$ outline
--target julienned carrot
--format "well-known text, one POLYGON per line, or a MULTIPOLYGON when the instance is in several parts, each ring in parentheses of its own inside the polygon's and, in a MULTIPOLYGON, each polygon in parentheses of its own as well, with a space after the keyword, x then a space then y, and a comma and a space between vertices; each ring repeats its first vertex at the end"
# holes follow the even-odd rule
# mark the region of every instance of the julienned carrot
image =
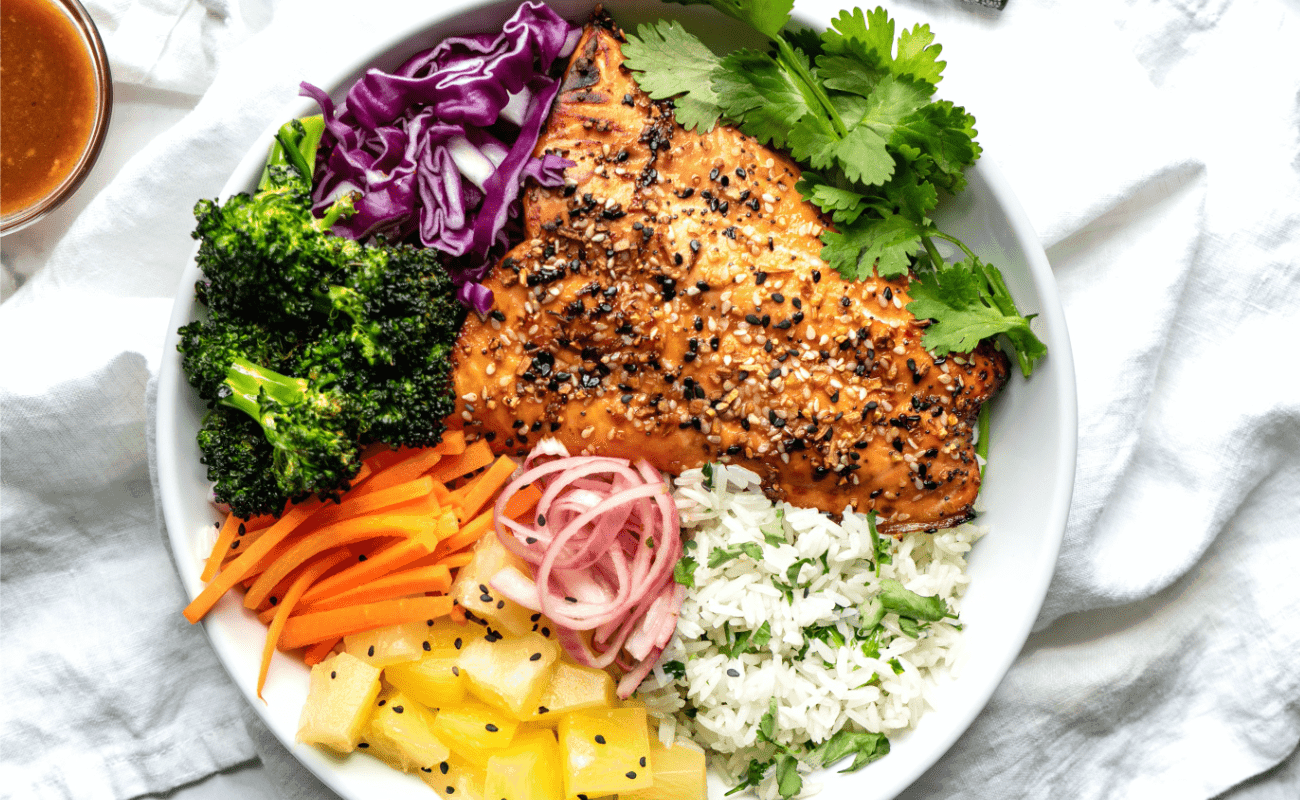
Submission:
POLYGON ((311 519, 312 526, 322 526, 383 510, 417 498, 429 496, 436 481, 428 477, 417 477, 416 479, 366 492, 357 491, 344 494, 340 503, 327 506, 311 519))
POLYGON ((215 575, 235 539, 239 525, 244 523, 232 513, 228 513, 219 531, 210 555, 200 576, 203 581, 208 581, 215 575))
POLYGON ((331 639, 327 639, 309 646, 304 651, 302 656, 304 664, 310 667, 324 660, 334 649, 340 642, 342 637, 336 637, 331 639))
POLYGON ((436 552, 439 557, 462 550, 476 542, 486 533, 492 529, 493 514, 490 510, 463 524, 459 531, 439 542, 436 552))
MULTIPOLYGON (((331 577, 352 563, 357 563, 358 559, 364 563, 373 553, 382 551, 382 544, 400 540, 381 540, 364 541, 339 549, 346 551, 349 555, 347 559, 319 576, 313 585, 331 577)), ((269 622, 276 606, 286 594, 293 581, 297 578, 302 569, 291 572, 282 579, 258 608, 259 618, 265 623, 269 622)), ((253 581, 249 581, 245 589, 251 587, 253 581)))
POLYGON ((414 480, 432 469, 444 458, 441 454, 432 449, 399 451, 405 456, 375 475, 363 485, 357 488, 355 495, 360 497, 404 483, 414 480))
POLYGON ((457 457, 445 459, 436 466, 429 474, 436 479, 444 483, 449 483, 456 479, 492 463, 493 457, 488 443, 484 439, 479 439, 466 447, 465 451, 457 457))
POLYGON ((267 566, 246 594, 244 603, 247 608, 257 608, 268 596, 278 582, 286 575, 310 558, 326 550, 371 538, 392 537, 410 538, 432 526, 432 521, 418 516, 376 514, 346 520, 312 531, 290 545, 267 566))
POLYGON ((250 574, 261 558, 292 532, 301 523, 322 507, 322 501, 315 496, 287 509, 280 519, 272 525, 241 555, 229 563, 215 576, 183 611, 184 616, 192 623, 202 619, 225 593, 250 574))
POLYGON ((504 515, 512 520, 519 521, 531 513, 541 498, 542 493, 536 484, 530 484, 518 491, 507 500, 503 509, 504 515))
POLYGON ((315 561, 306 565, 293 581, 277 606, 273 617, 270 621, 262 655, 256 689, 257 696, 261 700, 261 695, 280 633, 292 613, 300 597, 310 585, 331 568, 352 557, 351 551, 344 549, 323 555, 315 561))
POLYGON ((456 569, 467 565, 473 558, 473 551, 461 551, 442 557, 435 566, 441 566, 445 567, 449 570, 456 569))
POLYGON ((450 587, 452 580, 449 568, 444 564, 433 565, 394 572, 341 593, 326 598, 317 603, 301 606, 301 613, 307 613, 329 610, 343 607, 427 593, 445 593, 450 587))
POLYGON ((512 459, 503 455, 498 458, 482 473, 476 476, 459 489, 453 491, 453 498, 458 498, 462 513, 459 517, 463 520, 467 520, 478 514, 482 509, 500 490, 509 480, 518 467, 512 459))
POLYGON ((407 540, 399 541, 370 557, 366 561, 357 563, 321 581, 307 592, 303 600, 304 604, 314 604, 325 598, 356 587, 403 567, 433 551, 442 538, 455 530, 454 514, 449 511, 438 517, 434 524, 407 540))
POLYGON ((290 617, 280 634, 279 643, 283 649, 289 650, 371 629, 446 616, 452 610, 453 598, 445 596, 394 599, 318 612, 304 613, 290 617))
POLYGON ((259 532, 270 526, 277 519, 272 515, 255 516, 248 519, 242 519, 228 512, 211 554, 205 564, 201 579, 205 581, 211 580, 224 562, 238 553, 238 548, 233 546, 235 541, 239 541, 242 546, 247 547, 259 532))
POLYGON ((459 430, 445 430, 441 440, 433 449, 444 455, 458 455, 464 452, 466 448, 466 443, 463 431, 459 430))

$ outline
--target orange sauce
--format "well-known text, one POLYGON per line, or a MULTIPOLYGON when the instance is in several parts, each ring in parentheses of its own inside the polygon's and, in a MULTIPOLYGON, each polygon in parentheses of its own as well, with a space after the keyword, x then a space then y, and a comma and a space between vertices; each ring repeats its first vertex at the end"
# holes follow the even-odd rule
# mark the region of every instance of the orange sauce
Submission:
POLYGON ((0 4, 0 36, 4 56, 0 60, 0 213, 7 215, 34 204, 56 189, 76 166, 91 137, 96 117, 97 91, 94 70, 84 37, 59 3, 48 0, 3 0, 0 4))

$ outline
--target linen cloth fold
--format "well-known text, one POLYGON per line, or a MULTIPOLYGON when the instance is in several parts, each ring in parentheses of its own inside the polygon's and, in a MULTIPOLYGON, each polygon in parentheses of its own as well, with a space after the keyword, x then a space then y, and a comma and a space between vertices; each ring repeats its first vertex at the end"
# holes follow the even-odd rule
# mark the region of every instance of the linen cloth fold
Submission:
MULTIPOLYGON (((1033 637, 974 726, 904 797, 1214 797, 1251 778, 1250 796, 1300 797, 1295 753, 1300 737, 1300 589, 1293 577, 1300 552, 1300 383, 1279 354, 1300 316, 1300 61, 1293 56, 1300 11, 1283 0, 1011 3, 1002 12, 946 0, 895 0, 887 5, 901 28, 929 22, 949 64, 938 93, 976 113, 982 143, 1012 184, 1044 243, 1062 294, 1079 379, 1080 437, 1075 497, 1057 571, 1033 637), (1250 76, 1224 63, 1228 53, 1249 54, 1250 76)), ((362 54, 390 35, 394 21, 429 11, 419 0, 375 0, 363 9, 327 0, 244 3, 91 3, 110 22, 105 37, 119 78, 202 95, 193 112, 137 156, 85 209, 39 273, 1 306, 0 433, 0 602, 3 606, 0 793, 14 798, 123 798, 169 790, 260 756, 281 797, 330 797, 251 716, 198 631, 180 617, 183 598, 156 512, 147 454, 148 399, 180 274, 189 257, 194 200, 215 196, 241 157, 297 94, 297 83, 331 73, 339 53, 362 54)), ((796 6, 806 20, 825 26, 843 3, 818 0, 796 6)))

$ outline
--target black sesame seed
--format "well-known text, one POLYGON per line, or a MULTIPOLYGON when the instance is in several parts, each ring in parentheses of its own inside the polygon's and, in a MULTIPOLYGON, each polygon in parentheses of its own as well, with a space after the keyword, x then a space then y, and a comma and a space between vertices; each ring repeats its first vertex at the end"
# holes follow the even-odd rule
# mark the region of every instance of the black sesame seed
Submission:
POLYGON ((541 714, 549 713, 549 709, 545 706, 538 706, 538 713, 541 714))
POLYGON ((773 293, 770 298, 777 303, 782 303, 786 300, 782 293, 773 293))
POLYGON ((821 272, 818 270, 812 270, 812 276, 814 283, 819 283, 821 279, 821 272))
POLYGON ((499 731, 499 727, 492 723, 487 723, 485 726, 486 731, 495 733, 499 731))
POLYGON ((633 780, 637 777, 637 773, 634 771, 630 771, 626 773, 626 777, 633 780))
POLYGON ((404 712, 404 707, 396 705, 392 707, 393 712, 400 714, 404 712))
POLYGON ((847 307, 851 305, 851 299, 846 295, 841 298, 840 305, 843 307, 847 307))
POLYGON ((460 673, 458 666, 453 665, 451 671, 454 676, 459 677, 460 673))
POLYGON ((330 676, 331 679, 336 679, 336 675, 337 675, 336 671, 331 671, 330 676))
POLYGON ((647 761, 646 757, 642 756, 639 760, 639 764, 642 768, 647 766, 647 761))
POLYGON ((448 762, 444 761, 439 764, 439 769, 441 773, 445 775, 449 772, 449 766, 448 762))
POLYGON ((463 640, 459 637, 454 640, 454 646, 457 650, 461 649, 463 644, 463 640))
POLYGON ((768 275, 765 271, 760 271, 755 274, 755 281, 756 285, 762 285, 767 280, 768 275))
POLYGON ((597 734, 594 738, 595 742, 602 745, 606 744, 606 740, 603 735, 597 734))
POLYGON ((373 645, 368 648, 368 656, 372 658, 375 654, 375 649, 373 645))
POLYGON ((739 677, 740 675, 739 671, 733 668, 729 668, 726 672, 727 675, 731 677, 739 677))
POLYGON ((431 643, 425 640, 422 644, 423 648, 426 652, 431 650, 431 643))
POLYGON ((530 656, 530 661, 537 661, 541 659, 542 655, 539 651, 530 656))

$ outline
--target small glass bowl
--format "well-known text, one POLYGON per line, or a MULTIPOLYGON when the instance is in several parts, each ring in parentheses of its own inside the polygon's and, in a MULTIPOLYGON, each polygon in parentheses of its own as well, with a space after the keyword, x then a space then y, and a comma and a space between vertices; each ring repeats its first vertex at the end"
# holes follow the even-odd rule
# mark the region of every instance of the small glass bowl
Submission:
POLYGON ((112 82, 108 60, 100 35, 91 16, 78 0, 46 0, 64 11, 79 33, 92 65, 96 87, 96 100, 95 119, 89 136, 76 164, 66 177, 45 195, 29 205, 0 217, 0 235, 12 233, 36 222, 56 208, 75 192, 94 166, 103 144, 109 125, 112 106, 112 82))

